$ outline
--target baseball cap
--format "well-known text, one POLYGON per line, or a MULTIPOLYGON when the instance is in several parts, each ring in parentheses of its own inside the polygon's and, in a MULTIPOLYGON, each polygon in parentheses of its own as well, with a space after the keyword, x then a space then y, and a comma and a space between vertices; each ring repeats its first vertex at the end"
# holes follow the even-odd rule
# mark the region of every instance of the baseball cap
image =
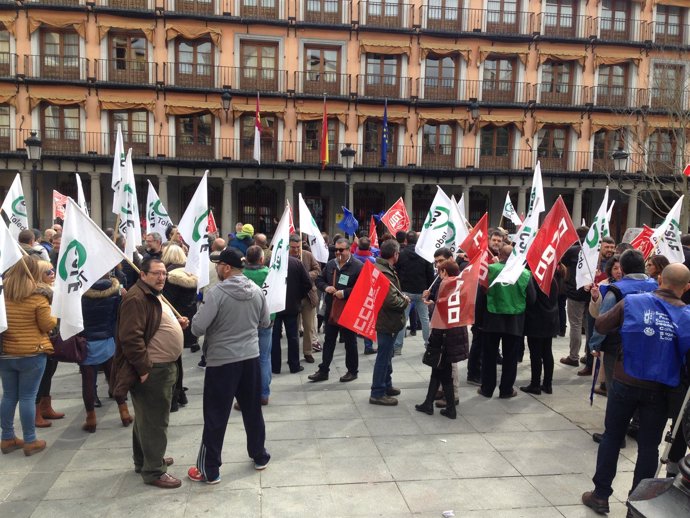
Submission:
POLYGON ((245 259, 240 251, 233 247, 227 247, 219 252, 211 253, 210 260, 215 263, 224 263, 238 269, 244 268, 245 259))

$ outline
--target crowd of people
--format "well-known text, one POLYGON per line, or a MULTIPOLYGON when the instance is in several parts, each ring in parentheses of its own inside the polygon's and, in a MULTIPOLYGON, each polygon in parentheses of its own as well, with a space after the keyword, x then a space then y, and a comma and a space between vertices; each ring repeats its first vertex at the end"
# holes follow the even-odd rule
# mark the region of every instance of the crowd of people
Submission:
MULTIPOLYGON (((575 376, 597 376, 595 393, 608 397, 604 434, 593 434, 593 440, 600 443, 593 491, 583 494, 583 503, 600 513, 607 512, 618 452, 628 434, 637 437, 639 451, 633 487, 656 472, 659 446, 668 417, 676 418, 688 383, 687 361, 680 353, 690 349, 690 328, 685 303, 690 302, 690 234, 682 237, 687 262, 671 264, 660 254, 646 259, 629 245, 603 237, 593 283, 577 287, 576 271, 581 244, 576 242, 564 253, 546 295, 526 269, 514 284, 493 283, 513 251, 510 236, 500 228, 489 230, 488 288, 478 287, 472 328, 435 326, 433 316, 442 284, 456 281, 468 263, 462 251, 455 256, 447 247, 435 250, 433 265, 415 251, 418 235, 415 231, 381 235, 376 248, 367 237, 323 236, 329 245, 329 261, 319 264, 300 233, 290 235, 284 310, 270 315, 263 289, 272 253, 266 236, 239 222, 227 239, 211 236, 210 283, 199 292, 197 276, 185 272, 187 247, 173 227, 165 235, 149 233, 133 264, 126 260, 92 286, 82 298, 87 357, 79 364, 85 413, 84 432, 97 431, 98 374, 104 371, 110 397, 116 399, 123 427, 133 423, 133 462, 145 483, 164 488, 180 487, 181 481, 166 472, 174 460, 166 455, 168 415, 188 403, 182 360, 183 348, 202 353, 198 366, 205 369, 203 401, 204 430, 196 464, 188 470, 189 479, 212 484, 220 482, 221 451, 231 407, 241 411, 247 435, 247 453, 259 471, 269 464, 262 407, 270 402, 272 376, 281 373, 284 360, 290 373, 298 373, 321 352, 321 362, 308 379, 312 384, 328 381, 337 345, 344 343, 346 372, 338 380, 344 384, 359 378, 358 334, 338 323, 342 311, 367 261, 388 279, 390 285, 376 320, 376 341, 364 338, 362 354, 376 354, 368 403, 395 407, 402 390, 393 383, 394 356, 402 354, 405 337, 420 328, 425 348, 424 362, 431 367, 427 396, 414 409, 433 416, 435 407, 448 419, 456 419, 460 385, 458 363, 467 360, 467 381, 484 398, 510 399, 519 396, 515 386, 518 364, 529 351, 530 383, 518 389, 526 394, 553 394, 553 338, 569 334, 569 352, 559 363, 576 368, 575 376), (677 348, 656 356, 648 351, 666 347, 668 335, 677 348), (129 414, 128 397, 133 405, 134 417, 129 414)), ((3 390, 1 408, 2 454, 21 449, 28 457, 46 448, 35 431, 65 416, 52 407, 51 380, 58 364, 51 356, 58 323, 49 310, 61 238, 61 227, 57 225, 41 234, 25 229, 17 238, 26 256, 3 276, 8 328, 2 335, 0 366, 3 390), (14 416, 18 404, 23 440, 14 431, 14 416)), ((672 477, 686 450, 682 435, 675 440, 666 468, 672 477)), ((587 227, 576 229, 580 243, 587 236, 587 227)), ((123 250, 123 239, 106 230, 123 250)))

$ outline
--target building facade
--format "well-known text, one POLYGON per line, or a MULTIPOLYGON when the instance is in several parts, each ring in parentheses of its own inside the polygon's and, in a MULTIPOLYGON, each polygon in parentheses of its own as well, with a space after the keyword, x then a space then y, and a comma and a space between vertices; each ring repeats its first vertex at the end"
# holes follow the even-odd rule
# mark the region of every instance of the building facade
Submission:
POLYGON ((225 234, 240 220, 270 234, 287 201, 303 193, 320 228, 333 232, 342 204, 351 207, 362 225, 403 196, 416 229, 420 228, 438 184, 449 194, 465 195, 470 222, 488 210, 496 226, 507 190, 519 212, 524 212, 533 167, 540 160, 548 205, 562 194, 576 224, 592 218, 608 184, 617 203, 611 220, 614 235, 643 221, 653 225, 662 219, 653 210, 659 197, 670 201, 687 188, 680 171, 688 160, 690 0, 671 0, 317 0, 0 0, 0 193, 3 197, 15 174, 21 171, 25 193, 38 190, 40 227, 50 224, 52 190, 75 195, 74 171, 81 174, 95 222, 112 226, 110 176, 116 125, 123 127, 125 147, 132 147, 140 204, 145 202, 146 180, 152 180, 174 220, 180 217, 203 172, 209 168, 209 201, 225 234), (43 143, 43 158, 33 179, 23 143, 33 130, 43 143), (319 150, 324 98, 327 104, 330 164, 321 169, 319 150), (260 166, 253 158, 254 128, 258 92, 263 129, 260 166), (356 153, 349 183, 340 161, 340 152, 349 143, 356 153), (386 165, 381 164, 384 101, 387 105, 389 137, 386 165), (619 171, 612 154, 618 150, 628 156, 619 171))

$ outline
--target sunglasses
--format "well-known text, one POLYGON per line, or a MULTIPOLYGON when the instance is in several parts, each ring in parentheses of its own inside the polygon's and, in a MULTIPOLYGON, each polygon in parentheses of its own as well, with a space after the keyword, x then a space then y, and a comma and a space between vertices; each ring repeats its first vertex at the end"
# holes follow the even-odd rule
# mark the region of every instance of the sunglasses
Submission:
POLYGON ((336 248, 335 251, 336 253, 343 252, 349 250, 346 248, 336 248))

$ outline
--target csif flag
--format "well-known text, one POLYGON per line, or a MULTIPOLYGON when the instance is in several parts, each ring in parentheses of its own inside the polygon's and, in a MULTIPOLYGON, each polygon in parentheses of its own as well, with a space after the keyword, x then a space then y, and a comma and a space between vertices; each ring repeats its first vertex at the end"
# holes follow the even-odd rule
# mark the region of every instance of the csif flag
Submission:
POLYGON ((178 231, 189 247, 187 259, 185 266, 185 272, 196 276, 198 280, 197 291, 203 288, 209 284, 209 258, 208 219, 209 210, 208 206, 207 169, 204 174, 178 225, 178 231))
POLYGON ((457 238, 457 230, 455 226, 455 222, 451 217, 451 200, 439 186, 437 186, 437 191, 430 207, 417 242, 415 248, 415 253, 427 261, 433 263, 436 250, 449 244, 453 246, 452 252, 454 252, 455 245, 457 238))
POLYGON ((553 277, 560 259, 565 252, 578 238, 577 234, 567 209, 560 195, 555 204, 545 218, 527 254, 527 262, 537 283, 542 291, 549 296, 553 277))
POLYGON ((8 218, 9 222, 8 229, 15 240, 21 231, 29 228, 26 203, 21 182, 20 174, 18 173, 15 177, 6 196, 1 208, 8 218))
POLYGON ((23 255, 22 250, 15 239, 10 232, 4 221, 0 217, 0 333, 4 332, 8 327, 7 323, 4 294, 2 284, 2 275, 11 267, 21 260, 23 255))
POLYGON ((82 210, 88 215, 88 209, 85 196, 81 179, 79 174, 75 173, 76 180, 77 186, 77 203, 82 210))
POLYGON ((518 228, 522 225, 522 221, 517 214, 510 198, 509 192, 507 191, 502 214, 502 217, 509 220, 518 228))
POLYGON ((172 222, 155 189, 150 180, 147 180, 148 186, 146 208, 146 230, 147 234, 155 232, 164 237, 169 226, 172 226, 172 222))
POLYGON ((630 243, 633 248, 640 251, 643 255, 645 260, 650 256, 654 248, 654 244, 651 239, 654 233, 654 230, 645 224, 642 230, 630 243))
POLYGON ((386 226, 394 237, 398 231, 409 231, 410 227, 410 220, 402 197, 400 197, 379 220, 386 226))
POLYGON ((316 260, 320 263, 327 263, 329 255, 328 247, 312 215, 303 198, 300 192, 298 196, 299 210, 299 226, 300 232, 309 235, 308 240, 311 252, 316 260))
POLYGON ((684 196, 681 196, 668 213, 664 221, 654 232, 651 239, 655 247, 655 253, 666 256, 670 263, 680 263, 684 262, 684 254, 680 240, 681 234, 679 224, 684 196))
POLYGON ((118 233, 125 237, 125 255, 131 259, 134 255, 137 247, 141 245, 141 222, 139 216, 138 202, 131 155, 133 150, 130 148, 125 159, 125 165, 123 171, 123 176, 118 186, 118 190, 115 194, 118 200, 119 212, 119 220, 118 233))
POLYGON ((365 261, 362 269, 338 320, 338 325, 351 330, 357 334, 376 341, 376 323, 379 311, 389 291, 390 280, 369 261, 365 261))
POLYGON ((461 214, 458 203, 456 203, 455 197, 451 194, 451 220, 455 228, 456 234, 455 242, 447 244, 453 254, 456 254, 460 244, 466 239, 469 234, 467 222, 463 215, 461 214))
POLYGON ((53 315, 60 319, 60 335, 64 340, 84 330, 81 297, 93 284, 121 262, 123 258, 123 254, 112 241, 103 232, 81 209, 72 199, 68 199, 63 227, 62 242, 57 262, 54 291, 51 307, 53 315))
POLYGON ((379 248, 378 236, 377 233, 376 229, 376 225, 373 214, 370 219, 369 236, 370 244, 372 247, 379 248))
POLYGON ((114 193, 112 211, 115 215, 119 215, 118 195, 119 185, 121 182, 124 175, 124 169, 126 156, 125 154, 121 124, 118 123, 116 136, 112 170, 111 187, 114 193))
POLYGON ((690 164, 686 165, 683 171, 683 175, 687 176, 685 177, 690 177, 690 164))
POLYGON ((584 242, 581 247, 578 257, 576 276, 576 288, 578 289, 594 282, 598 265, 601 243, 601 239, 608 230, 608 223, 606 220, 608 209, 608 186, 605 191, 604 198, 590 227, 584 242))
POLYGON ((276 229, 273 240, 273 249, 268 273, 262 286, 262 290, 266 298, 267 305, 269 312, 273 313, 283 311, 286 305, 288 264, 289 260, 290 212, 289 205, 286 205, 285 209, 276 229))

